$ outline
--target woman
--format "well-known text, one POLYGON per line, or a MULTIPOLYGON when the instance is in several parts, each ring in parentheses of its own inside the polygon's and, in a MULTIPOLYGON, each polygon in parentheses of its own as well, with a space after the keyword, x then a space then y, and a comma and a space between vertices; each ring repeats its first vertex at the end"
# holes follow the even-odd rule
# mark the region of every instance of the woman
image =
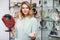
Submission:
POLYGON ((15 25, 15 32, 13 32, 15 36, 15 40, 28 40, 35 39, 36 38, 37 26, 37 21, 34 17, 32 9, 30 4, 26 1, 22 2, 22 3, 20 7, 20 12, 17 12, 16 15, 18 18, 15 25))

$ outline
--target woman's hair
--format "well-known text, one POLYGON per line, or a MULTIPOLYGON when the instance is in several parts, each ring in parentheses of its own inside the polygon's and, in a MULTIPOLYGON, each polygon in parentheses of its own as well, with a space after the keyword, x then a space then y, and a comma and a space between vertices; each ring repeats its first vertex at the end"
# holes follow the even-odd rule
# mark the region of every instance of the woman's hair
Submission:
POLYGON ((22 12, 22 5, 25 4, 28 6, 29 10, 29 12, 27 16, 30 17, 30 18, 34 16, 33 11, 30 4, 28 3, 30 2, 24 1, 21 3, 20 10, 20 12, 17 12, 16 15, 19 16, 19 14, 21 18, 24 18, 25 16, 22 12))

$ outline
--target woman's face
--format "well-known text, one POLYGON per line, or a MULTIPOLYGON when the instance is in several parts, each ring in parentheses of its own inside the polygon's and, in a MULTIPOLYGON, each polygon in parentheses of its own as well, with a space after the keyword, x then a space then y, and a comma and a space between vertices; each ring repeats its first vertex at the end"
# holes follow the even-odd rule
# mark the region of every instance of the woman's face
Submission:
POLYGON ((24 15, 28 15, 29 11, 29 7, 25 4, 23 4, 22 7, 22 12, 24 15))

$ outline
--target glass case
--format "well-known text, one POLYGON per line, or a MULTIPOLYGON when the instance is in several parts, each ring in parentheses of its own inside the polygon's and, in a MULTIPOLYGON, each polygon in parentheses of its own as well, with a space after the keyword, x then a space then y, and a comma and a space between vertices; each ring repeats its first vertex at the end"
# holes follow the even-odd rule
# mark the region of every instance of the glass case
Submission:
MULTIPOLYGON (((60 20, 60 16, 59 18, 60 12, 60 0, 40 0, 40 4, 41 12, 41 27, 42 25, 41 34, 41 40, 49 40, 49 38, 48 38, 52 30, 54 30, 53 32, 57 31, 56 30, 60 30, 59 28, 60 28, 59 24, 58 26, 55 24, 58 24, 57 21, 60 20)), ((52 39, 51 38, 51 40, 52 40, 52 39)))

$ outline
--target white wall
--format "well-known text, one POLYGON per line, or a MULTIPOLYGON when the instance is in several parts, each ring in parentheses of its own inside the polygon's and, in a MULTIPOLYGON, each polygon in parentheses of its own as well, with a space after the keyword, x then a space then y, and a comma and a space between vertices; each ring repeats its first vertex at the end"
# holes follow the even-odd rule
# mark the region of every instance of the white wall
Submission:
POLYGON ((7 29, 4 24, 2 20, 2 17, 3 15, 8 13, 9 7, 9 0, 0 0, 0 40, 10 40, 8 39, 9 37, 9 33, 4 31, 7 30, 7 29))

